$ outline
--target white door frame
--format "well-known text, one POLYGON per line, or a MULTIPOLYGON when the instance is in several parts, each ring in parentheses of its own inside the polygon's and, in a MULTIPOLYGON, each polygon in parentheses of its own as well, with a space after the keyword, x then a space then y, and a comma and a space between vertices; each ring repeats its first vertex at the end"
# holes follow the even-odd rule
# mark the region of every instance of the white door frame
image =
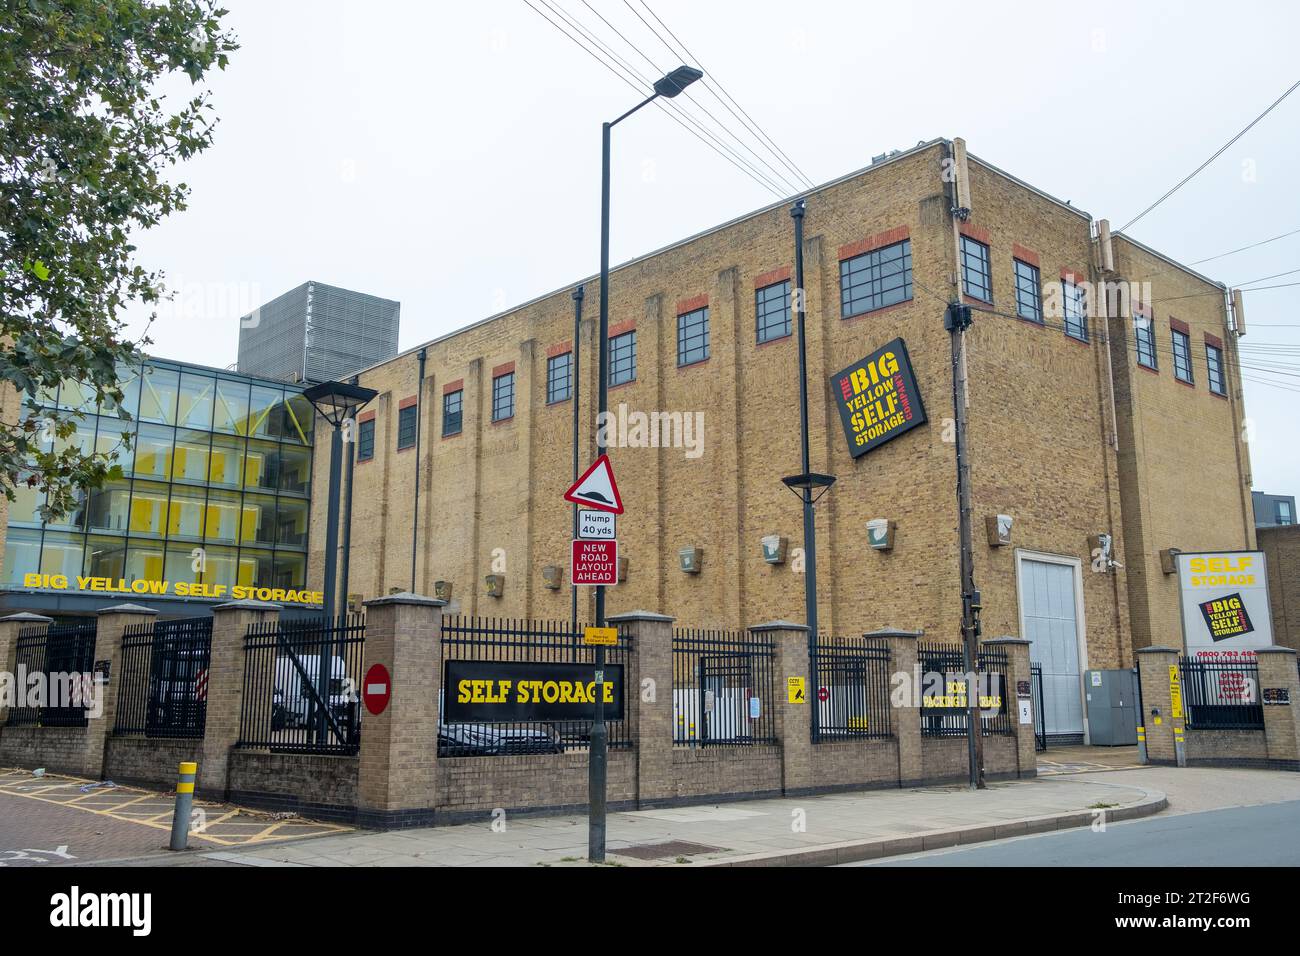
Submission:
POLYGON ((1090 732, 1085 688, 1088 663, 1082 580, 1081 561, 1078 557, 1060 555, 1017 548, 1015 552, 1016 588, 1020 636, 1024 637, 1026 633, 1024 611, 1022 564, 1025 560, 1072 567, 1074 580, 1076 636, 1076 646, 1080 668, 1080 681, 1078 690, 1083 718, 1084 744, 1090 746, 1090 732))

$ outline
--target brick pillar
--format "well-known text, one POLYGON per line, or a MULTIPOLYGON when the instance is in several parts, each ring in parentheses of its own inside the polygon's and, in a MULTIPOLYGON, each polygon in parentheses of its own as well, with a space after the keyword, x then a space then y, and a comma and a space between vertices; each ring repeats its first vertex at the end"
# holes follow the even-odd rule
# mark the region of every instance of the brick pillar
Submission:
MULTIPOLYGON (((1259 672, 1259 695, 1262 702, 1268 763, 1271 768, 1300 771, 1300 673, 1297 669, 1297 653, 1294 649, 1275 646, 1256 650, 1259 672), (1264 690, 1285 691, 1286 705, 1270 704, 1264 701, 1264 690)), ((1269 695, 1277 699, 1278 694, 1269 695)))
MULTIPOLYGON (((37 625, 48 625, 53 622, 51 618, 28 612, 20 612, 0 618, 0 670, 13 676, 16 665, 16 647, 18 632, 25 628, 37 625)), ((0 725, 3 725, 7 717, 7 705, 0 695, 0 725)), ((23 694, 24 688, 15 683, 14 688, 15 694, 23 694)))
POLYGON ((631 653, 624 691, 631 738, 635 747, 637 806, 650 807, 676 795, 672 771, 673 725, 672 617, 641 610, 606 617, 608 624, 617 628, 631 639, 631 653))
POLYGON ((776 736, 782 747, 782 790, 788 796, 811 792, 814 785, 812 762, 811 711, 816 701, 816 675, 810 673, 808 650, 808 630, 806 626, 786 621, 774 621, 749 628, 753 632, 773 642, 775 655, 774 678, 776 700, 772 703, 776 736), (804 677, 807 701, 803 703, 789 703, 786 680, 791 677, 804 677))
POLYGON ((386 667, 391 682, 389 704, 379 715, 363 711, 359 762, 358 825, 381 829, 432 825, 437 802, 436 769, 440 695, 442 688, 442 609, 447 602, 405 592, 366 601, 366 635, 362 679, 375 663, 386 667))
POLYGON ((154 620, 157 612, 139 605, 125 603, 98 610, 96 641, 92 663, 108 662, 108 681, 100 684, 96 677, 95 694, 103 699, 101 717, 88 719, 83 761, 84 775, 99 780, 103 773, 106 744, 115 722, 118 692, 123 683, 121 650, 123 634, 126 627, 154 620))
POLYGON ((1154 764, 1176 764, 1175 729, 1180 737, 1185 727, 1185 704, 1182 714, 1175 719, 1172 710, 1169 676, 1169 667, 1178 665, 1180 651, 1174 648, 1158 646, 1139 649, 1136 654, 1139 667, 1143 713, 1139 717, 1139 726, 1145 727, 1148 761, 1154 764))
POLYGON ((1015 773, 1019 778, 1036 777, 1036 751, 1035 726, 1031 710, 1031 723, 1025 724, 1019 723, 1019 699, 1018 688, 1023 685, 1028 691, 1032 701, 1031 666, 1028 640, 1007 636, 1002 636, 981 642, 983 647, 1005 651, 1007 658, 1006 686, 1004 692, 1007 698, 1005 704, 1016 742, 1016 758, 1015 773))
POLYGON ((217 605, 213 610, 214 617, 210 659, 205 733, 199 758, 197 793, 206 798, 224 802, 229 792, 229 753, 239 738, 244 694, 245 635, 250 625, 279 621, 280 605, 252 600, 244 600, 217 605))
MULTIPOLYGON (((923 633, 887 628, 865 634, 868 639, 883 639, 890 651, 890 675, 904 674, 909 682, 908 694, 902 695, 901 701, 891 700, 891 729, 898 748, 899 787, 917 786, 922 780, 922 764, 919 684, 917 642, 923 633)), ((896 686, 891 679, 891 697, 896 686)))

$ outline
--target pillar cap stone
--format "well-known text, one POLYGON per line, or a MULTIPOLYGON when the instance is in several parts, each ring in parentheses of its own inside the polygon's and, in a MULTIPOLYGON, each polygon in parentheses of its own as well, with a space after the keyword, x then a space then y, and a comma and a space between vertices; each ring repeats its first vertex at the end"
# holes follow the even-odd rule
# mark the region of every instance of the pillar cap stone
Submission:
POLYGON ((125 603, 99 609, 97 615, 119 614, 130 615, 151 615, 156 616, 158 612, 156 610, 136 604, 128 603, 125 603))
POLYGON ((213 607, 212 611, 279 611, 283 609, 283 605, 270 602, 266 602, 250 599, 222 603, 213 607))
POLYGON ((748 630, 759 633, 770 631, 783 630, 807 632, 809 628, 805 625, 783 620, 775 620, 751 626, 748 630))
POLYGON ((626 623, 637 621, 643 621, 667 623, 672 623, 675 619, 670 616, 644 610, 634 610, 620 614, 607 616, 607 622, 626 623))
POLYGON ((29 623, 52 623, 53 619, 49 617, 25 611, 16 613, 6 616, 0 618, 0 623, 6 622, 29 623))
POLYGON ((409 592, 399 592, 399 593, 387 595, 362 602, 364 607, 372 607, 390 605, 435 606, 442 607, 449 603, 443 600, 409 592))
POLYGON ((890 637, 909 638, 919 638, 924 636, 924 630, 910 631, 904 629, 888 626, 887 627, 866 633, 862 636, 869 638, 886 638, 890 637))
POLYGON ((1298 651, 1288 647, 1274 646, 1256 649, 1255 654, 1271 654, 1296 655, 1298 651))
POLYGON ((1012 636, 999 636, 981 642, 987 645, 1030 645, 1031 641, 1027 639, 1019 638, 1012 636))
POLYGON ((1165 653, 1182 654, 1181 649, 1172 647, 1162 646, 1151 646, 1137 650, 1137 654, 1148 654, 1165 653))

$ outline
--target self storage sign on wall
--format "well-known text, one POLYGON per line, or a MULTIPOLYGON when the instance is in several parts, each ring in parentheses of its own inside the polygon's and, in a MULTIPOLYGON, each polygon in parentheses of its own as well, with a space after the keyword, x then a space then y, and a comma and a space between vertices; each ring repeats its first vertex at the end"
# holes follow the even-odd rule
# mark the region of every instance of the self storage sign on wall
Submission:
POLYGON ((925 422, 926 417, 903 338, 898 338, 831 377, 831 385, 851 454, 855 458, 925 422))
POLYGON ((1256 649, 1271 646, 1273 642, 1264 553, 1257 551, 1185 553, 1177 556, 1182 618, 1187 653, 1198 657, 1230 659, 1234 657, 1251 657, 1256 649))
POLYGON ((595 684, 592 664, 537 662, 447 660, 444 667, 443 718, 444 723, 475 723, 543 721, 588 721, 594 719, 594 706, 599 693, 603 701, 606 720, 622 720, 624 715, 623 664, 605 664, 603 684, 595 684))

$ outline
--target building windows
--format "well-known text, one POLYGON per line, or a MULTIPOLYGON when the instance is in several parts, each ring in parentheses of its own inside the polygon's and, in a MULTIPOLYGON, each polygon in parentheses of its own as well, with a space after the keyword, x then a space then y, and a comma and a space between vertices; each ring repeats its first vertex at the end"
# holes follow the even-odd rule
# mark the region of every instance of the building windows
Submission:
POLYGON ((359 423, 357 437, 357 460, 361 462, 370 460, 374 457, 375 435, 375 420, 372 418, 359 423))
POLYGON ((757 340, 759 344, 791 335, 790 281, 786 280, 756 290, 755 296, 756 308, 756 326, 757 340))
POLYGON ((418 423, 418 406, 413 404, 398 410, 397 448, 400 450, 414 446, 416 442, 418 423))
POLYGON ((547 404, 562 402, 570 398, 572 393, 573 352, 567 352, 547 358, 547 404))
POLYGON ((1276 524, 1280 526, 1289 526, 1295 521, 1292 512, 1291 502, 1287 500, 1279 500, 1275 502, 1275 512, 1276 524))
POLYGON ((511 371, 494 377, 492 385, 492 422, 498 422, 513 418, 515 410, 515 373, 511 371))
POLYGON ((1062 280, 1064 327, 1066 334, 1082 341, 1088 341, 1088 334, 1086 314, 1085 293, 1083 287, 1067 280, 1062 280))
POLYGON ((1190 385, 1193 381, 1190 353, 1190 342, 1188 334, 1177 329, 1171 329, 1174 366, 1175 378, 1190 385))
POLYGON ((1223 369, 1223 357, 1222 348, 1206 343, 1206 352, 1209 390, 1213 393, 1222 396, 1226 396, 1226 387, 1223 369))
POLYGON ((1153 370, 1158 368, 1155 349, 1153 322, 1150 317, 1134 314, 1134 323, 1138 364, 1153 370))
POLYGON ((1015 277, 1017 315, 1021 318, 1041 324, 1043 320, 1041 295, 1040 272, 1038 268, 1016 258, 1013 262, 1015 277))
POLYGON ((624 334, 612 337, 609 342, 609 385, 618 385, 636 380, 636 331, 632 330, 624 334))
POLYGON ((840 261, 841 283, 841 306, 842 318, 848 318, 912 299, 912 264, 910 239, 840 261))
POLYGON ((84 494, 65 515, 42 522, 39 509, 44 500, 39 488, 20 487, 10 508, 8 537, 0 584, 21 586, 23 574, 36 571, 124 579, 171 580, 219 585, 304 587, 311 472, 312 410, 299 393, 277 383, 150 359, 142 367, 118 369, 125 409, 137 418, 123 421, 114 410, 96 410, 86 386, 68 382, 47 391, 48 405, 85 412, 74 433, 53 443, 54 450, 69 446, 111 454, 126 474, 84 494), (122 448, 123 432, 129 433, 135 451, 122 448), (201 547, 204 561, 194 568, 194 548, 201 547), (270 569, 284 565, 285 575, 273 576, 270 569), (251 559, 254 554, 267 558, 261 565, 251 559))
POLYGON ((704 361, 709 357, 709 317, 708 306, 678 316, 677 322, 678 340, 678 365, 682 366, 704 361))
POLYGON ((988 303, 992 302, 992 291, 990 254, 988 246, 964 234, 960 239, 961 267, 963 290, 967 295, 988 303))
POLYGON ((449 437, 461 433, 462 426, 463 390, 457 390, 444 393, 443 402, 443 416, 442 433, 443 437, 449 437))

